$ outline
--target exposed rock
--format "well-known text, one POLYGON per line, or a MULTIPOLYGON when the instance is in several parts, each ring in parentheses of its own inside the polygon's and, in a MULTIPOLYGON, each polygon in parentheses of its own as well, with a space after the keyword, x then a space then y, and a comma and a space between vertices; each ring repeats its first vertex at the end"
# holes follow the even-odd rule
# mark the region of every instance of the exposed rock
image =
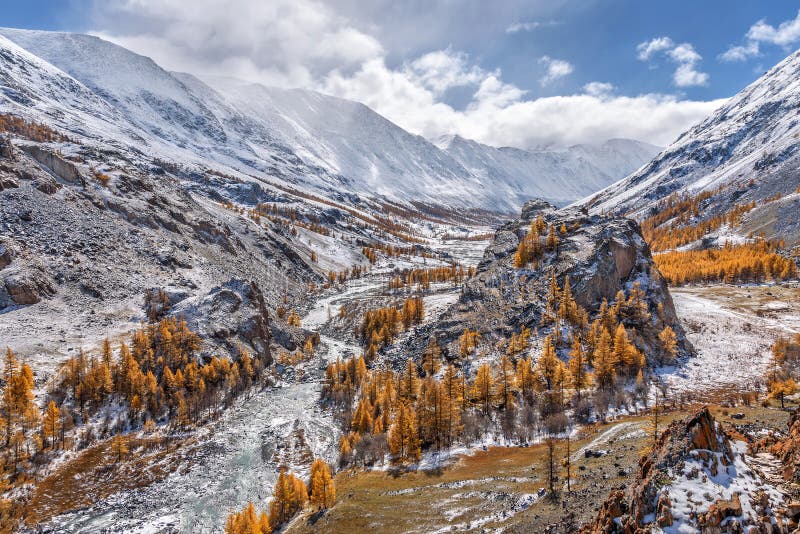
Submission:
POLYGON ((658 499, 656 510, 656 521, 659 526, 662 527, 672 526, 673 522, 671 511, 671 502, 669 498, 666 494, 661 494, 658 499))
MULTIPOLYGON (((767 493, 759 489, 746 495, 753 510, 745 512, 739 493, 732 491, 725 496, 715 495, 716 499, 713 503, 708 492, 713 495, 711 487, 703 488, 704 481, 709 481, 734 461, 734 450, 722 429, 714 420, 706 407, 691 417, 671 423, 658 439, 651 452, 640 459, 637 476, 633 484, 625 491, 612 491, 594 520, 583 527, 583 533, 632 533, 657 531, 662 528, 672 527, 675 531, 722 532, 788 532, 780 514, 775 513, 776 504, 767 493), (689 497, 692 504, 692 513, 674 507, 670 496, 679 499, 689 497), (683 485, 670 489, 676 479, 685 477, 683 485), (758 517, 751 516, 754 510, 758 517), (699 463, 699 469, 692 466, 699 463)), ((755 474, 740 464, 732 471, 726 471, 720 484, 726 486, 737 477, 750 477, 748 483, 734 487, 760 487, 755 474)))
POLYGON ((40 302, 43 298, 47 298, 55 294, 55 288, 53 282, 43 267, 35 263, 28 263, 3 270, 2 277, 6 292, 12 304, 23 305, 28 305, 40 302))
MULTIPOLYGON (((792 414, 788 423, 789 430, 787 436, 781 439, 769 439, 762 443, 758 444, 754 448, 767 449, 781 460, 783 467, 783 476, 785 480, 800 483, 800 408, 796 408, 792 414)), ((799 510, 798 516, 800 516, 800 507, 799 510)))
POLYGON ((15 150, 10 138, 6 136, 2 136, 0 139, 0 158, 3 158, 11 160, 15 159, 15 150))
POLYGON ((210 352, 222 349, 234 358, 240 346, 247 348, 268 363, 271 363, 269 318, 263 295, 257 284, 240 280, 231 280, 222 286, 213 288, 207 295, 183 299, 171 310, 171 314, 184 317, 190 328, 212 345, 206 349, 210 352))
POLYGON ((698 525, 704 529, 717 527, 726 519, 730 517, 737 517, 742 515, 742 508, 739 495, 735 493, 730 500, 720 499, 710 506, 709 510, 698 518, 698 525))
POLYGON ((300 421, 295 421, 291 432, 277 441, 275 445, 275 449, 270 459, 271 462, 277 466, 289 469, 298 467, 305 468, 309 467, 314 461, 314 454, 305 437, 305 431, 300 425, 300 421))
POLYGON ((521 212, 521 220, 529 222, 535 219, 538 214, 555 211, 557 208, 545 200, 536 198, 528 201, 523 205, 521 212))
POLYGON ((80 184, 85 184, 85 180, 81 172, 76 165, 64 159, 58 154, 39 145, 32 145, 26 144, 19 147, 24 151, 45 167, 56 176, 69 183, 80 184))
POLYGON ((0 170, 0 191, 8 189, 19 188, 19 182, 16 177, 5 174, 0 170))
POLYGON ((36 189, 48 195, 52 195, 58 192, 62 187, 59 183, 55 181, 52 177, 48 176, 43 176, 35 181, 34 185, 36 189))
POLYGON ((0 242, 0 269, 3 269, 9 265, 14 258, 14 254, 10 245, 4 242, 0 242))
POLYGON ((627 298, 638 284, 648 314, 629 314, 621 318, 633 343, 641 350, 652 364, 658 363, 663 354, 657 335, 668 325, 677 333, 680 355, 690 354, 692 349, 678 320, 668 287, 655 266, 649 249, 636 222, 622 217, 589 216, 578 209, 555 210, 538 200, 526 205, 527 215, 506 225, 496 232, 494 239, 487 249, 474 277, 466 282, 460 299, 435 322, 420 329, 419 334, 408 342, 406 348, 413 354, 419 354, 430 336, 435 333, 440 344, 450 344, 449 353, 454 354, 456 341, 466 328, 477 330, 487 342, 506 339, 524 327, 541 329, 541 320, 546 307, 550 275, 554 273, 560 286, 569 278, 575 301, 594 319, 604 300, 611 304, 621 290, 627 298), (529 216, 535 217, 542 214, 545 224, 566 229, 564 234, 559 233, 558 251, 545 253, 534 267, 520 268, 514 267, 514 253, 530 227, 529 216))

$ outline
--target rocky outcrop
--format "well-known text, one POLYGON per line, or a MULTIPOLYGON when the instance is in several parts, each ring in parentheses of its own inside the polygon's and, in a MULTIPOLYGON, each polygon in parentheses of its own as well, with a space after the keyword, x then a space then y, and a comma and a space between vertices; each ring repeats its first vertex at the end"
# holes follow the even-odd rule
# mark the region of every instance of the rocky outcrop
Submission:
POLYGON ((636 533, 651 532, 660 528, 672 527, 676 531, 723 532, 788 532, 790 524, 780 507, 779 492, 767 490, 763 482, 746 464, 706 407, 691 417, 671 423, 657 441, 651 452, 640 459, 638 472, 634 483, 626 490, 614 490, 602 505, 595 519, 583 527, 583 533, 636 533))
POLYGON ((529 222, 535 219, 540 214, 552 212, 557 208, 550 203, 542 199, 535 198, 528 201, 523 205, 521 212, 521 220, 529 222))
POLYGON ((76 165, 64 159, 57 153, 38 145, 30 144, 20 145, 20 149, 28 154, 56 176, 66 182, 74 184, 85 184, 85 180, 81 172, 76 165))
POLYGON ((246 348, 264 360, 267 364, 271 363, 270 338, 270 321, 263 294, 256 283, 239 280, 231 280, 225 284, 214 288, 204 296, 183 299, 170 310, 170 314, 184 317, 191 329, 199 334, 209 345, 205 351, 209 353, 221 350, 234 358, 241 347, 246 348))
POLYGON ((484 339, 498 340, 520 331, 522 327, 541 328, 541 321, 546 305, 551 274, 555 274, 560 287, 569 278, 575 301, 588 312, 590 321, 594 318, 605 299, 610 305, 621 291, 628 297, 637 285, 647 307, 647 316, 629 316, 622 319, 633 342, 655 364, 659 358, 661 350, 657 335, 668 325, 676 332, 681 354, 689 354, 692 349, 678 320, 668 288, 653 262, 650 251, 636 222, 622 217, 589 216, 579 209, 556 209, 544 202, 529 202, 525 208, 523 217, 500 228, 486 251, 474 277, 466 282, 460 300, 429 327, 420 329, 421 334, 409 343, 414 353, 420 351, 431 335, 436 335, 441 345, 451 345, 466 328, 478 330, 484 339), (520 242, 529 231, 531 221, 541 215, 547 225, 559 229, 557 251, 544 253, 536 266, 514 267, 514 256, 520 242))
POLYGON ((788 425, 788 434, 784 437, 780 439, 768 438, 762 443, 756 444, 756 448, 767 449, 773 454, 780 458, 783 468, 783 476, 785 480, 800 484, 800 408, 796 408, 790 418, 788 425))

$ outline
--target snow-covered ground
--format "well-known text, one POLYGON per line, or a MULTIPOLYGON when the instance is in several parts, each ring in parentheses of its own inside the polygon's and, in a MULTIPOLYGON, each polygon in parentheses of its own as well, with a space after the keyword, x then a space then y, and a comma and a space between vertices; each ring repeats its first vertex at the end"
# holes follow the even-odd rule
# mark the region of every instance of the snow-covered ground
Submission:
POLYGON ((798 300, 800 289, 775 286, 730 287, 720 286, 675 288, 671 289, 678 316, 686 328, 688 337, 697 351, 697 356, 681 362, 678 366, 662 368, 659 374, 674 392, 709 392, 732 388, 753 389, 763 378, 771 357, 770 347, 777 337, 794 335, 800 331, 800 304, 798 300))
MULTIPOLYGON (((698 532, 697 517, 707 512, 713 503, 720 499, 729 501, 739 496, 742 514, 725 518, 720 526, 724 529, 733 520, 757 522, 763 511, 759 512, 757 505, 758 499, 762 498, 769 503, 769 508, 775 510, 783 503, 785 497, 778 488, 764 484, 760 476, 751 469, 747 454, 747 444, 741 440, 730 443, 733 455, 732 465, 726 465, 721 461, 723 453, 710 451, 692 451, 692 456, 671 470, 671 482, 664 490, 671 502, 672 525, 663 528, 665 534, 679 534, 698 532), (701 454, 706 455, 710 460, 703 460, 701 454), (716 464, 716 470, 710 469, 711 464, 716 464)), ((754 532, 745 527, 745 531, 754 532)), ((655 519, 649 515, 648 520, 655 519)))

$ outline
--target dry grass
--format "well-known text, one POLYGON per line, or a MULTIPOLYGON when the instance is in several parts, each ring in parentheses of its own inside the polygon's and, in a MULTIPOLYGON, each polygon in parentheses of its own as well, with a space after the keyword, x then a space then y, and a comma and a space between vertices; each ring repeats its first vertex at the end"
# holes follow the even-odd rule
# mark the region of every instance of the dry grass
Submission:
MULTIPOLYGON (((411 472, 402 474, 379 471, 344 471, 337 476, 337 505, 324 514, 305 514, 294 521, 286 532, 303 533, 316 531, 349 533, 366 531, 385 532, 428 532, 447 527, 459 532, 478 532, 502 527, 506 532, 537 532, 547 526, 561 523, 566 512, 573 512, 575 523, 580 524, 592 518, 611 488, 625 488, 635 476, 642 451, 650 444, 650 437, 643 432, 649 422, 647 415, 623 418, 607 425, 596 424, 585 429, 585 436, 571 442, 572 454, 621 423, 632 424, 596 447, 610 452, 598 458, 576 457, 572 467, 572 494, 557 502, 544 498, 523 510, 519 505, 521 495, 535 494, 546 485, 546 449, 544 445, 528 447, 497 447, 460 457, 457 462, 439 472, 411 472)), ((767 408, 757 405, 728 408, 717 405, 710 407, 716 418, 730 429, 734 425, 754 425, 758 427, 785 430, 789 414, 773 405, 767 408), (732 419, 731 414, 744 413, 744 419, 732 419)), ((693 414, 700 404, 662 414, 659 426, 662 430, 673 420, 693 414)), ((560 460, 565 454, 565 442, 559 442, 556 455, 560 460)))
POLYGON ((59 514, 92 504, 117 492, 139 488, 160 480, 179 467, 180 457, 175 453, 187 440, 176 438, 147 437, 141 438, 132 437, 128 443, 130 452, 118 464, 109 440, 84 450, 75 458, 67 462, 37 484, 25 508, 24 520, 27 525, 32 526, 46 521, 59 514))

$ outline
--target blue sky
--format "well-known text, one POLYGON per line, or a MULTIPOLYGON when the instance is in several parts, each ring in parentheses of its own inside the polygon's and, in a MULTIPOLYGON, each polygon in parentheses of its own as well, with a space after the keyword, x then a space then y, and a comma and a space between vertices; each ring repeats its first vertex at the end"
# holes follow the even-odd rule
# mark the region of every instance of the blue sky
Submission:
POLYGON ((111 0, 4 0, 0 23, 5 26, 94 33, 151 57, 166 68, 204 75, 230 75, 272 85, 305 87, 362 101, 406 128, 431 138, 453 132, 495 145, 532 146, 592 141, 611 136, 634 137, 662 145, 800 46, 800 2, 721 0, 656 2, 639 0, 510 0, 494 3, 477 0, 372 0, 285 0, 253 1, 111 0), (653 117, 641 125, 642 114, 653 117))

